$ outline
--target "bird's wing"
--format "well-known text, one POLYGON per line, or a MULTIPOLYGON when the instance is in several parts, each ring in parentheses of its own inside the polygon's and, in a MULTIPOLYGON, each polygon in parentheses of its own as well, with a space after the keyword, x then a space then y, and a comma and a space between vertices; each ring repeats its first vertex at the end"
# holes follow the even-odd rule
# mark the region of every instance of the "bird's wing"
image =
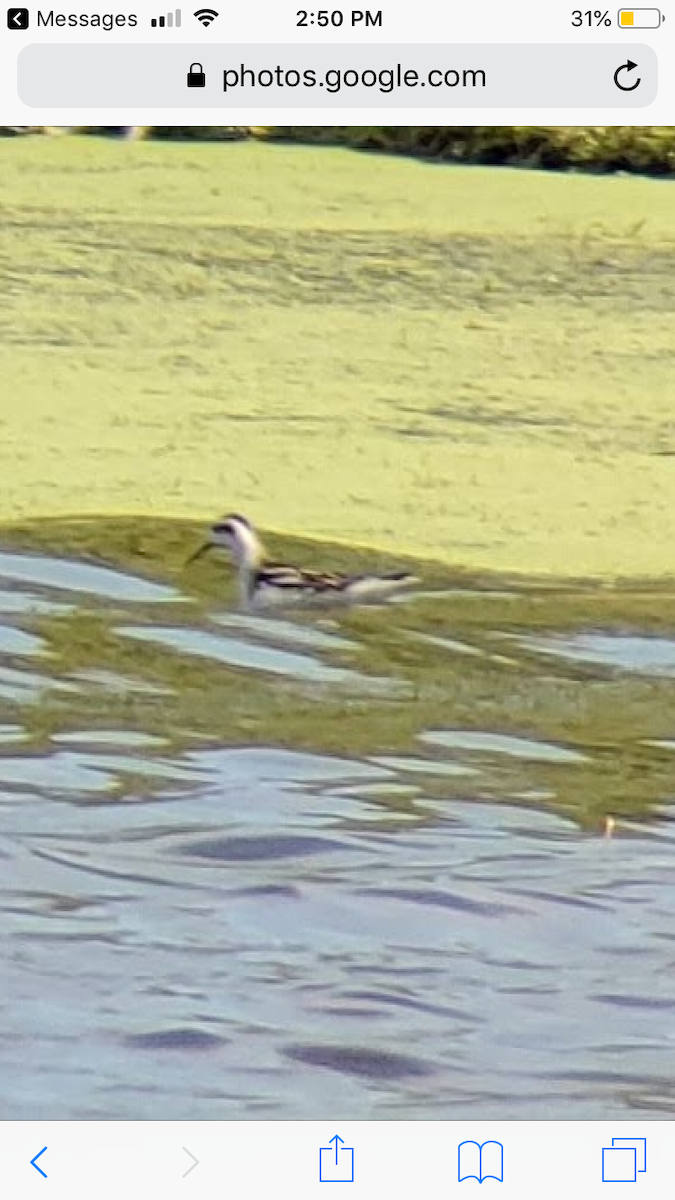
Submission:
POLYGON ((394 572, 376 575, 367 574, 349 575, 308 570, 287 564, 266 564, 256 574, 256 586, 262 589, 269 587, 290 593, 299 592, 318 596, 343 595, 370 590, 396 590, 419 582, 418 578, 406 572, 394 572))
POLYGON ((268 564, 257 572, 256 579, 256 585, 264 587, 268 586, 282 589, 311 591, 318 593, 342 591, 352 583, 354 578, 337 574, 305 570, 289 564, 268 564))

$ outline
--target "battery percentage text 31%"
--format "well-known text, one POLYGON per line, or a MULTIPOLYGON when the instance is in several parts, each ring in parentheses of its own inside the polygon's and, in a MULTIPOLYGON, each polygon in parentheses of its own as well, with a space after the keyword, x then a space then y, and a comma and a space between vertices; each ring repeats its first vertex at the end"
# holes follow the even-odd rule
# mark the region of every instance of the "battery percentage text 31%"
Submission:
POLYGON ((577 27, 587 26, 591 27, 612 26, 612 19, 608 11, 592 10, 574 10, 572 14, 572 26, 577 27))

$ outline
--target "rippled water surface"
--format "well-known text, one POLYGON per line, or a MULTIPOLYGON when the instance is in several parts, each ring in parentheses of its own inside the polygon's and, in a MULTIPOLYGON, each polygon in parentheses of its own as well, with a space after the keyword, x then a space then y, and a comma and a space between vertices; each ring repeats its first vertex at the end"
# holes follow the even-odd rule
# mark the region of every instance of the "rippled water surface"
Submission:
POLYGON ((0 1088, 4 1118, 176 1119, 297 1118, 671 1118, 675 1107, 672 1056, 675 1045, 675 840, 670 813, 675 779, 675 604, 668 593, 541 589, 501 581, 425 578, 424 594, 385 608, 264 618, 237 613, 226 562, 183 567, 196 535, 186 527, 123 523, 117 529, 66 527, 0 538, 0 1088), (110 546, 96 562, 90 546, 110 546))

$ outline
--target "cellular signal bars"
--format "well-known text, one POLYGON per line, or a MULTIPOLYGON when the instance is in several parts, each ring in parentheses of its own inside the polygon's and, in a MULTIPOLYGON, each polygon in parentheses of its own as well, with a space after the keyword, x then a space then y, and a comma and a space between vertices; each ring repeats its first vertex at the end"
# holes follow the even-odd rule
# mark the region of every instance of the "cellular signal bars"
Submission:
POLYGON ((170 12, 165 15, 162 15, 156 18, 151 18, 151 25, 154 29, 156 27, 163 28, 165 27, 170 28, 174 27, 181 28, 181 9, 177 8, 174 12, 170 12))

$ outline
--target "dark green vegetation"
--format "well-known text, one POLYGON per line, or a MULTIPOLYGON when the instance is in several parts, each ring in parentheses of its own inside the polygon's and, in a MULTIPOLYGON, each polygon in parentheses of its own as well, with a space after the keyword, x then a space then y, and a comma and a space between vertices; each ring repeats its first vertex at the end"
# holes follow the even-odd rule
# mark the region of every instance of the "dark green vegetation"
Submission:
POLYGON ((675 127, 567 126, 504 126, 480 127, 445 126, 441 127, 388 126, 382 127, 278 127, 268 132, 270 136, 306 143, 340 145, 433 159, 437 161, 529 166, 556 169, 590 170, 604 172, 621 171, 669 176, 675 172, 675 127))

